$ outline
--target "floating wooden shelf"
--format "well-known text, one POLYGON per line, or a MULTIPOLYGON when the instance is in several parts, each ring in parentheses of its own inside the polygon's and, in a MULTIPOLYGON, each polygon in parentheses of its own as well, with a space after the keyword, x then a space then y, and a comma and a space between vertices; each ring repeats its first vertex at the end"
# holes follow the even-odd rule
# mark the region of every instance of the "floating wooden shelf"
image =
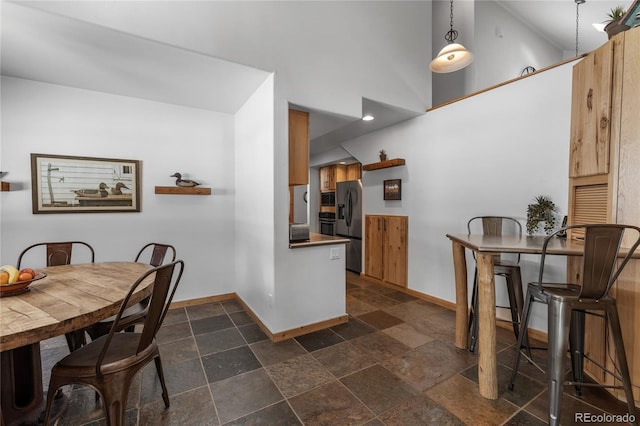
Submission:
POLYGON ((201 187, 188 187, 166 186, 155 186, 155 193, 158 194, 186 195, 211 195, 211 188, 201 187))
POLYGON ((385 161, 363 165, 363 171, 369 171, 393 167, 405 165, 405 159, 397 158, 399 159, 393 159, 385 161))
POLYGON ((0 182, 0 191, 10 191, 11 189, 11 184, 8 182, 0 182))

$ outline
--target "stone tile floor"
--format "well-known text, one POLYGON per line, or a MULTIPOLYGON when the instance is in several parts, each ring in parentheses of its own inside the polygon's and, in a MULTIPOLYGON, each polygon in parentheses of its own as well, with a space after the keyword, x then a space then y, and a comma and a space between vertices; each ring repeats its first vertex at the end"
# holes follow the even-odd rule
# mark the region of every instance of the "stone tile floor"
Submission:
MULTIPOLYGON (((276 344, 269 341, 237 301, 227 301, 171 310, 158 336, 166 379, 170 394, 171 407, 165 410, 153 362, 136 378, 128 399, 127 425, 430 425, 527 425, 546 424, 547 395, 544 374, 524 362, 513 392, 507 389, 515 350, 513 333, 498 328, 498 347, 499 399, 492 401, 479 396, 477 384, 477 355, 454 347, 454 312, 395 290, 362 280, 355 274, 347 273, 347 311, 351 315, 348 323, 276 344)), ((565 388, 562 424, 574 424, 574 413, 626 413, 626 406, 612 398, 602 389, 586 388, 582 399, 575 398, 571 388, 565 388)), ((102 406, 88 387, 65 388, 70 400, 68 412, 59 420, 58 425, 101 425, 105 423, 102 406)), ((45 391, 49 381, 48 372, 53 364, 67 353, 64 337, 42 342, 42 354, 45 391)))

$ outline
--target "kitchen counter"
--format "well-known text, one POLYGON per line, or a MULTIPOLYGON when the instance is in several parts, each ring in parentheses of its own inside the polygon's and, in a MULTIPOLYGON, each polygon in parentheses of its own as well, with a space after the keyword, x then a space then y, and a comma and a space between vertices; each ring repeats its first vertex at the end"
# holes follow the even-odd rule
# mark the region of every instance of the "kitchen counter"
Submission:
POLYGON ((324 245, 335 244, 342 244, 347 243, 351 240, 347 238, 314 233, 310 233, 310 237, 309 241, 291 242, 290 241, 289 248, 295 248, 312 247, 324 245))

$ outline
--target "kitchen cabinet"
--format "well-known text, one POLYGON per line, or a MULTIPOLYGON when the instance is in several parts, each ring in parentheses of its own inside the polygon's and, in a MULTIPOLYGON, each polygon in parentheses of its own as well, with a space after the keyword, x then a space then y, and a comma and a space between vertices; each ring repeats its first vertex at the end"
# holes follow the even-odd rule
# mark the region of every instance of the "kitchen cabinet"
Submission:
POLYGON ((609 169, 609 164, 611 124, 612 81, 614 69, 614 49, 616 41, 604 44, 573 67, 572 104, 570 142, 570 177, 574 177, 607 174, 609 169))
POLYGON ((365 275, 390 284, 407 287, 408 283, 407 277, 408 265, 408 216, 373 215, 365 215, 365 275))
POLYGON ((289 112, 289 186, 302 185, 307 185, 309 182, 309 113, 290 109, 289 112))
POLYGON ((337 182, 346 180, 346 167, 343 165, 331 165, 329 166, 321 167, 319 171, 320 177, 320 192, 335 192, 337 182))
MULTIPOLYGON (((640 137, 640 27, 618 34, 575 66, 572 90, 572 108, 568 224, 595 223, 621 223, 639 226, 640 223, 640 137)), ((612 290, 612 294, 617 300, 625 348, 632 383, 640 383, 640 277, 640 260, 634 258, 626 267, 612 290)), ((591 358, 614 372, 613 351, 609 346, 604 320, 587 314, 587 333, 585 339, 585 352, 591 358)), ((587 360, 584 369, 598 382, 614 383, 614 378, 587 360)), ((569 257, 567 261, 567 272, 569 279, 579 279, 582 259, 569 257)), ((637 406, 640 401, 640 389, 634 386, 634 397, 637 406)), ((623 397, 623 392, 619 390, 610 390, 619 397, 623 397)), ((578 234, 569 238, 580 238, 578 234)))
POLYGON ((345 178, 347 181, 361 179, 361 163, 354 163, 346 166, 346 178, 345 178))

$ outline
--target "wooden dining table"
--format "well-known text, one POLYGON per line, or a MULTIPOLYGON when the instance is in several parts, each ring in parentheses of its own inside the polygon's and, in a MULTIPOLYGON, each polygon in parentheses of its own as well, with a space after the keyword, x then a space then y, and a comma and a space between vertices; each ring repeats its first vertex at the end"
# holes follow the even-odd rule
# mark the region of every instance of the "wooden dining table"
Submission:
MULTIPOLYGON (((39 342, 44 340, 83 328, 117 314, 123 300, 137 278, 152 267, 148 264, 131 262, 105 262, 47 267, 36 270, 47 274, 43 279, 35 281, 28 287, 28 292, 0 298, 0 342, 2 378, 0 402, 2 425, 36 424, 44 406, 39 342)), ((151 294, 153 279, 152 275, 138 287, 131 299, 131 303, 136 303, 151 294)), ((64 411, 65 405, 59 402, 59 411, 64 411)))
MULTIPOLYGON (((492 236, 469 234, 446 234, 452 242, 456 293, 456 312, 455 347, 468 349, 468 326, 469 306, 467 280, 466 248, 475 252, 478 276, 478 345, 479 358, 478 367, 479 389, 481 396, 490 399, 498 399, 496 339, 496 303, 494 269, 494 257, 502 253, 532 254, 537 255, 541 254, 545 236, 492 236)), ((546 249, 548 254, 568 256, 579 256, 583 254, 584 246, 580 241, 563 238, 553 238, 546 249)))

